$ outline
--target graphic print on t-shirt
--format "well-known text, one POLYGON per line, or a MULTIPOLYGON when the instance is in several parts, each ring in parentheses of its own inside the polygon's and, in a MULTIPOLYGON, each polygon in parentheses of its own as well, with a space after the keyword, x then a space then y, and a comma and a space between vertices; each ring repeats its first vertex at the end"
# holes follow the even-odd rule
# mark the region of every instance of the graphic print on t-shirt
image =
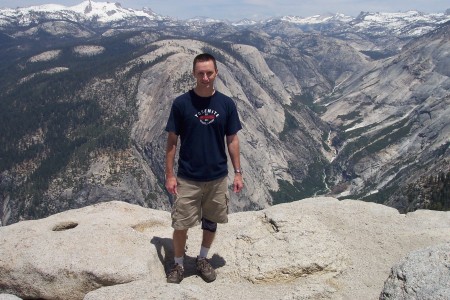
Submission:
POLYGON ((219 117, 219 113, 216 111, 212 109, 204 109, 200 111, 194 116, 203 124, 206 125, 208 125, 214 122, 215 119, 219 117))

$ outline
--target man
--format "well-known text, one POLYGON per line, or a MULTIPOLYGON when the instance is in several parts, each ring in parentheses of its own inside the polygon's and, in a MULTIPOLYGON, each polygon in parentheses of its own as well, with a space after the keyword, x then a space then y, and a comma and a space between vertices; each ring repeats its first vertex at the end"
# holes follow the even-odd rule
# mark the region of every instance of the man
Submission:
POLYGON ((227 165, 226 146, 234 169, 233 191, 237 193, 241 191, 243 187, 242 172, 240 166, 239 140, 236 133, 242 128, 235 104, 232 99, 215 90, 214 82, 218 72, 216 61, 212 55, 205 53, 196 56, 193 62, 193 75, 196 80, 195 88, 176 98, 173 103, 166 128, 168 135, 166 153, 166 190, 176 197, 172 210, 173 244, 175 265, 167 276, 167 283, 179 283, 183 280, 184 268, 183 262, 188 229, 195 226, 201 222, 203 233, 202 242, 199 254, 196 260, 197 269, 204 280, 210 282, 216 279, 215 271, 207 259, 208 252, 214 239, 218 223, 228 223, 228 204, 227 165), (181 142, 179 156, 177 177, 174 173, 174 161, 179 135, 181 142))

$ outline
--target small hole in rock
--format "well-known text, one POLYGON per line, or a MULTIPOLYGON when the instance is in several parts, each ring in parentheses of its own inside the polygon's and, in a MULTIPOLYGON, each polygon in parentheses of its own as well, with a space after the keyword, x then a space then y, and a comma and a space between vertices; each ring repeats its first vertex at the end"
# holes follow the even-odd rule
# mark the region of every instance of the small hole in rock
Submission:
POLYGON ((67 230, 72 229, 78 226, 78 223, 69 221, 67 222, 63 222, 58 224, 53 227, 52 231, 63 231, 67 230))

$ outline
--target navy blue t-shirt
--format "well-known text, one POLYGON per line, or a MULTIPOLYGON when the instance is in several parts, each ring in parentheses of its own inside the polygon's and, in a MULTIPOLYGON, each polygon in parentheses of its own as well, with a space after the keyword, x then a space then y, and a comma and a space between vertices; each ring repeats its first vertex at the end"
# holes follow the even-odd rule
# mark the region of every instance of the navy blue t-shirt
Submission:
POLYGON ((242 127, 240 122, 235 104, 231 98, 217 91, 210 97, 200 97, 192 89, 190 91, 178 97, 174 100, 166 127, 166 132, 173 132, 180 136, 180 148, 178 164, 178 176, 188 179, 198 181, 211 181, 228 175, 225 136, 236 134, 242 127))

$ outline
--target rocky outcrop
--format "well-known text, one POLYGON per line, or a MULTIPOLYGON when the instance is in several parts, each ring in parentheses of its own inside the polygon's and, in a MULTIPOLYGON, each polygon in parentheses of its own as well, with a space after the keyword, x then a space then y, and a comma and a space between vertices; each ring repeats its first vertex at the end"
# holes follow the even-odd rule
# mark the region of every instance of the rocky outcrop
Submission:
POLYGON ((335 140, 338 145, 338 155, 332 164, 336 171, 337 182, 346 182, 346 191, 337 197, 352 195, 364 195, 365 200, 383 199, 384 203, 405 212, 413 207, 424 208, 424 204, 404 196, 407 184, 412 184, 418 188, 419 177, 435 176, 441 173, 447 174, 450 169, 448 137, 450 133, 447 116, 450 112, 449 85, 450 87, 449 68, 443 67, 449 65, 450 31, 450 24, 445 24, 442 28, 419 38, 405 46, 397 56, 381 61, 370 71, 356 81, 343 83, 340 90, 334 94, 339 98, 328 105, 322 119, 330 122, 335 126, 344 129, 335 140), (392 189, 390 193, 383 194, 387 189, 392 189))
POLYGON ((385 283, 383 291, 380 296, 380 300, 395 299, 450 299, 450 243, 434 246, 412 252, 400 262, 392 268, 391 273, 388 279, 385 283))
POLYGON ((147 210, 117 202, 111 202, 101 205, 88 207, 77 211, 70 211, 41 220, 21 222, 13 226, 3 227, 1 232, 0 267, 1 278, 0 289, 24 298, 65 299, 82 299, 87 292, 105 286, 124 283, 144 278, 160 278, 165 274, 158 264, 148 262, 158 261, 157 252, 153 250, 147 238, 138 231, 145 226, 138 221, 146 218, 156 227, 169 225, 166 213, 147 210))
POLYGON ((14 295, 8 294, 0 294, 0 300, 20 300, 22 299, 14 295))
POLYGON ((230 215, 228 224, 221 225, 211 252, 211 261, 218 274, 217 280, 209 285, 196 275, 194 263, 199 249, 201 230, 195 227, 189 231, 186 256, 186 277, 179 286, 165 283, 165 274, 173 258, 171 240, 170 213, 146 208, 118 201, 107 202, 75 210, 71 210, 39 220, 21 222, 0 228, 0 292, 28 299, 86 299, 90 300, 111 299, 234 299, 238 297, 245 299, 292 299, 377 299, 393 265, 412 251, 432 245, 450 242, 450 213, 420 210, 406 215, 399 214, 396 210, 382 205, 351 200, 339 201, 333 198, 318 197, 274 206, 260 211, 235 213, 230 215))

